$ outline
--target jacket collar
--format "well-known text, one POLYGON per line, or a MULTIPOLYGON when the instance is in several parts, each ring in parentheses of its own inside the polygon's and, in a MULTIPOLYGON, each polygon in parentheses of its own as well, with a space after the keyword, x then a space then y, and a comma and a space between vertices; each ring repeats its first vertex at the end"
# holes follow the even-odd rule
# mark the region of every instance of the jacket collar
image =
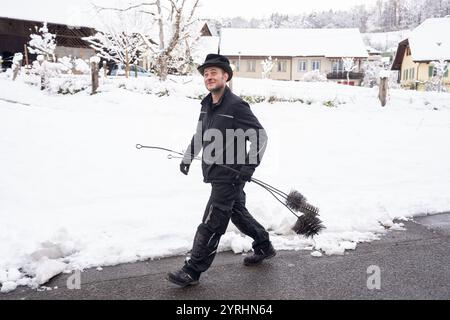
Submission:
MULTIPOLYGON (((204 106, 211 107, 213 106, 212 101, 212 94, 210 93, 202 100, 201 104, 204 106)), ((225 88, 224 94, 219 101, 215 106, 216 107, 218 107, 222 105, 224 101, 231 92, 231 91, 227 85, 225 88)))

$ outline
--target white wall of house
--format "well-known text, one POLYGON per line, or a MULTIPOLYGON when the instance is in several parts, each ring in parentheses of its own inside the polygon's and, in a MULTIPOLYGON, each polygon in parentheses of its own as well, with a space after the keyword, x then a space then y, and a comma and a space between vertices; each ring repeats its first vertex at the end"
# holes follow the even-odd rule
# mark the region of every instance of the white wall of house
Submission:
POLYGON ((61 58, 66 56, 70 56, 83 59, 83 60, 87 60, 91 58, 91 57, 95 55, 95 50, 94 50, 90 48, 75 48, 71 47, 57 46, 55 50, 55 54, 56 58, 61 58))
MULTIPOLYGON (((342 64, 342 58, 310 57, 295 57, 291 58, 287 57, 272 57, 274 62, 274 66, 269 79, 278 80, 286 80, 301 81, 306 73, 318 69, 322 75, 326 75, 335 71, 345 73, 342 64)), ((238 77, 261 79, 262 77, 262 67, 261 63, 267 58, 259 57, 229 57, 231 62, 235 67, 235 76, 238 77)), ((354 61, 358 67, 354 72, 359 72, 359 60, 354 61)), ((360 85, 361 80, 351 80, 356 85, 360 85)), ((342 82, 342 78, 341 80, 331 80, 329 81, 342 82)))
MULTIPOLYGON (((235 76, 239 77, 261 79, 263 70, 262 63, 266 58, 258 57, 241 57, 240 59, 235 57, 231 57, 230 61, 235 67, 235 76)), ((274 80, 291 80, 291 58, 279 57, 272 57, 274 64, 270 78, 274 80)))
POLYGON ((331 61, 324 57, 294 57, 293 61, 292 80, 298 81, 302 79, 305 74, 314 70, 317 69, 323 74, 327 74, 327 73, 331 72, 331 61))

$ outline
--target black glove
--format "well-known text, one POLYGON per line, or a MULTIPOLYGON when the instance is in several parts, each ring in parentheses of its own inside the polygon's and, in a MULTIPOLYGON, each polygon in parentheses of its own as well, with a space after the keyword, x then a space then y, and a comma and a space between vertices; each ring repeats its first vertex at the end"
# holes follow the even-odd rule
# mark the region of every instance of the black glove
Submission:
POLYGON ((237 179, 248 182, 251 182, 252 177, 255 171, 255 168, 247 165, 242 167, 239 174, 238 173, 237 179))
POLYGON ((190 164, 186 164, 183 162, 181 162, 180 166, 180 170, 184 175, 188 175, 190 168, 190 164))

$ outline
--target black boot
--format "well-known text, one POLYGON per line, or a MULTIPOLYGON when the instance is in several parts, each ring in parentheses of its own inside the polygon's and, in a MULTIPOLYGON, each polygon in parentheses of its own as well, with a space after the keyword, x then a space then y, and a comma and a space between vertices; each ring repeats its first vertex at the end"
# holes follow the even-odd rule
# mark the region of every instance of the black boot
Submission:
POLYGON ((167 280, 181 287, 185 287, 198 285, 199 283, 198 279, 194 279, 193 277, 183 270, 178 270, 180 271, 172 272, 168 273, 167 278, 167 280))
POLYGON ((245 258, 244 261, 244 265, 247 266, 255 266, 259 265, 266 259, 270 259, 276 256, 276 252, 273 246, 271 244, 266 250, 262 250, 260 249, 255 251, 255 253, 251 256, 245 258))

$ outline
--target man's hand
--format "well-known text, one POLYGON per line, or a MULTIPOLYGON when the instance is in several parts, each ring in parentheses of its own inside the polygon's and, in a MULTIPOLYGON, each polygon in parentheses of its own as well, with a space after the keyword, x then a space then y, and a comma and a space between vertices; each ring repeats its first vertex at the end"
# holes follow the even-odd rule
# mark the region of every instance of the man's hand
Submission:
POLYGON ((181 162, 180 166, 180 170, 183 174, 187 176, 189 172, 190 168, 190 165, 188 164, 183 163, 185 162, 181 162))
POLYGON ((251 182, 253 174, 254 174, 255 170, 255 168, 247 165, 242 167, 239 174, 238 173, 237 179, 248 182, 251 182))

